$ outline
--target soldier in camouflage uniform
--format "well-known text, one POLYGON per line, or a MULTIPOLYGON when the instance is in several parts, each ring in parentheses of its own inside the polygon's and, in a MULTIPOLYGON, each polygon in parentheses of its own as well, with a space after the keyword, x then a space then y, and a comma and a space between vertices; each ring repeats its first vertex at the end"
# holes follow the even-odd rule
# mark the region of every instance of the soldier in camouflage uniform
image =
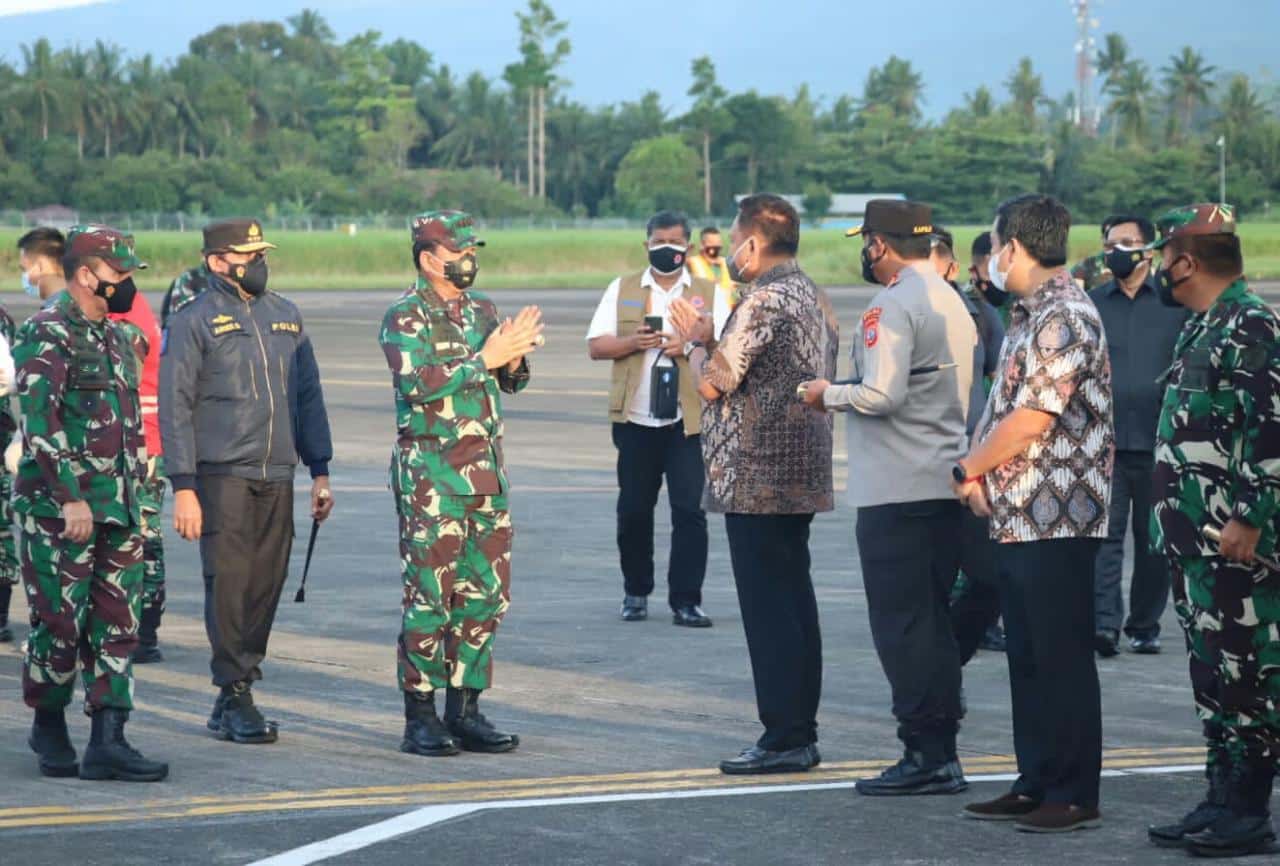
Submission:
MULTIPOLYGON (((13 636, 9 624, 9 612, 13 587, 18 583, 20 574, 12 525, 13 519, 11 504, 12 475, 5 466, 0 465, 0 643, 12 642, 13 636)), ((14 440, 17 429, 17 421, 13 412, 9 395, 13 384, 11 380, 3 382, 0 391, 0 453, 5 452, 14 440)), ((7 311, 0 305, 0 335, 4 339, 6 355, 11 352, 15 337, 15 322, 7 311)), ((5 364, 8 373, 12 374, 12 357, 5 364)))
MULTIPOLYGON (((1113 275, 1107 265, 1105 253, 1100 253, 1081 260, 1073 267, 1070 273, 1071 277, 1087 292, 1099 287, 1113 280, 1113 275)), ((1115 217, 1108 217, 1101 225, 1101 237, 1104 242, 1115 223, 1115 217)))
POLYGON ((165 328, 171 316, 189 303, 209 287, 210 272, 206 264, 202 263, 185 271, 172 282, 162 301, 161 308, 161 328, 165 328))
POLYGON ((17 387, 24 418, 25 447, 14 485, 14 509, 21 521, 21 559, 32 623, 23 666, 23 697, 36 714, 29 742, 45 775, 155 782, 167 776, 168 765, 144 759, 124 738, 123 729, 132 706, 133 682, 131 656, 136 646, 142 582, 140 488, 144 475, 142 422, 138 398, 139 364, 125 336, 106 315, 129 307, 136 292, 130 274, 145 265, 135 256, 132 237, 98 225, 72 229, 64 262, 69 286, 52 305, 24 323, 16 338, 17 387), (78 663, 84 683, 86 712, 92 717, 92 737, 79 767, 63 714, 72 697, 78 663))
POLYGON ((391 466, 391 481, 399 518, 402 573, 404 582, 402 631, 398 643, 398 681, 404 694, 406 725, 401 751, 431 756, 456 754, 459 749, 503 753, 518 746, 518 736, 495 730, 478 711, 478 695, 491 684, 494 634, 508 607, 512 532, 501 439, 503 432, 500 392, 512 394, 524 389, 530 374, 525 357, 541 339, 541 312, 526 307, 514 320, 500 321, 493 301, 469 289, 475 278, 477 240, 471 218, 455 210, 420 214, 412 223, 413 254, 419 273, 417 283, 386 312, 379 339, 393 377, 398 435, 391 466), (445 723, 437 717, 434 692, 447 688, 445 723))
POLYGON ((1157 432, 1152 523, 1153 546, 1169 558, 1176 611, 1187 636, 1192 687, 1208 747, 1206 771, 1210 789, 1204 801, 1179 823, 1149 829, 1151 841, 1163 846, 1186 846, 1199 855, 1232 856, 1265 851, 1276 839, 1269 817, 1269 799, 1280 751, 1280 574, 1260 560, 1275 556, 1280 519, 1280 317, 1247 287, 1232 208, 1222 204, 1202 204, 1176 209, 1158 220, 1163 265, 1157 276, 1162 299, 1193 311, 1178 339, 1166 383, 1157 432))

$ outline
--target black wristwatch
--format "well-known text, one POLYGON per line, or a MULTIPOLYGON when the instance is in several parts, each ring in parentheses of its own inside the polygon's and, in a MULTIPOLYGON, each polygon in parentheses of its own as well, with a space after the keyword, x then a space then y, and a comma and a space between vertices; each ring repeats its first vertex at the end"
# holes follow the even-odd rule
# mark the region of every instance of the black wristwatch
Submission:
POLYGON ((951 470, 951 474, 953 479, 956 484, 964 484, 972 481, 976 481, 980 480, 980 476, 971 477, 967 475, 965 468, 962 463, 956 461, 951 470))

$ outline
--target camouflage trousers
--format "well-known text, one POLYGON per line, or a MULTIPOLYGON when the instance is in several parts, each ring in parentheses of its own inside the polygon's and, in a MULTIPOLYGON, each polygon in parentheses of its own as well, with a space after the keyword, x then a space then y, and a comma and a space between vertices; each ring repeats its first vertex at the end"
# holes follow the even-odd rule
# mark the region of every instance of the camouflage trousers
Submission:
POLYGON ((140 504, 142 518, 143 558, 143 583, 142 604, 144 608, 157 603, 163 612, 165 596, 165 564, 163 540, 163 520, 162 513, 167 481, 162 455, 149 459, 140 504))
POLYGON ((1234 762, 1252 759, 1280 763, 1280 577, 1259 565, 1247 566, 1216 557, 1172 558, 1174 605, 1187 639, 1190 674, 1197 714, 1202 723, 1212 762, 1227 756, 1234 762))
POLYGON ((72 699, 78 662, 84 683, 86 712, 101 708, 132 709, 133 683, 131 656, 137 645, 138 614, 142 587, 142 540, 138 528, 95 523, 92 538, 82 545, 62 540, 63 520, 23 515, 21 526, 21 557, 32 628, 28 637, 23 669, 24 701, 34 709, 64 709, 72 699))
POLYGON ((509 606, 512 526, 505 496, 399 498, 400 551, 403 582, 402 629, 398 643, 398 680, 402 691, 427 692, 446 687, 484 689, 491 686, 494 638, 499 624, 509 606))
POLYGON ((14 516, 11 503, 13 476, 0 466, 0 584, 15 584, 19 582, 21 573, 13 524, 14 516))

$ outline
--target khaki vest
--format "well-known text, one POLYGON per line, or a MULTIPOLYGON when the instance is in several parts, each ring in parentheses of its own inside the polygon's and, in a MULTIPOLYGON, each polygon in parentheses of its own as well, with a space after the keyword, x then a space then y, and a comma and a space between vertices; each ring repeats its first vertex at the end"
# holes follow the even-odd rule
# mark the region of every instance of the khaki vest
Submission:
MULTIPOLYGON (((638 352, 627 357, 613 362, 609 410, 611 422, 626 423, 628 416, 628 410, 639 386, 648 352, 638 352)), ((617 312, 617 336, 634 334, 650 310, 649 289, 642 285, 643 272, 621 278, 617 312)), ((687 360, 682 356, 674 359, 679 372, 679 396, 686 436, 698 435, 700 431, 701 399, 693 383, 687 360)), ((701 310, 712 314, 717 286, 710 281, 692 276, 691 283, 683 292, 683 297, 696 305, 695 298, 702 299, 701 310)))

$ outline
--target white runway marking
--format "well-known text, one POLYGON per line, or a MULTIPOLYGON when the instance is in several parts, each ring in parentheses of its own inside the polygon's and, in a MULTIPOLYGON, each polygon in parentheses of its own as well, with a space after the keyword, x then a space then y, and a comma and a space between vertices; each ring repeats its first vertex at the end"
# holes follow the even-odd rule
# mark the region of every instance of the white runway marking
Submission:
MULTIPOLYGON (((855 782, 844 781, 826 783, 746 786, 735 788, 718 788, 556 798, 538 798, 428 806, 336 836, 257 861, 249 866, 305 866, 365 848, 454 819, 481 811, 639 802, 663 799, 695 799, 849 789, 854 788, 855 782)), ((1203 764, 1104 770, 1101 775, 1107 778, 1144 775, 1203 772, 1203 764)), ((1018 777, 1014 773, 968 775, 969 782, 1010 782, 1018 777)))

